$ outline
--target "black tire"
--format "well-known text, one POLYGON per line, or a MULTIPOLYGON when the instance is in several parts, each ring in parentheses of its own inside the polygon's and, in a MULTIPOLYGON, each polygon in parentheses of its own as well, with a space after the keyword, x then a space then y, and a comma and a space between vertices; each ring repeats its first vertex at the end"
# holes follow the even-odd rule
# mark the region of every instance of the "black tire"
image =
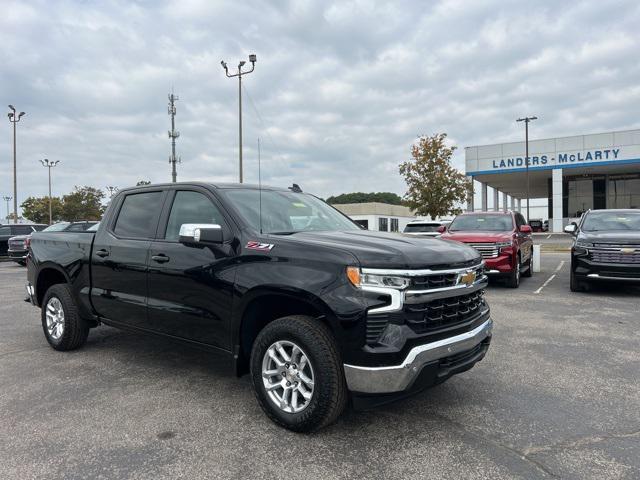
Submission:
POLYGON ((347 391, 342 362, 336 343, 329 329, 318 320, 306 316, 294 315, 277 319, 270 323, 259 333, 252 348, 250 361, 252 382, 257 399, 265 414, 274 422, 283 427, 296 432, 312 432, 334 422, 343 411, 347 402, 347 391), (313 370, 313 389, 311 396, 303 410, 297 413, 286 412, 276 405, 268 395, 263 380, 263 360, 270 347, 279 341, 292 342, 303 350, 313 370))
POLYGON ((520 274, 522 277, 526 277, 528 278, 532 277, 533 273, 532 266, 532 254, 531 252, 527 262, 525 266, 526 270, 520 274))
POLYGON ((573 292, 583 292, 588 290, 588 286, 587 283, 578 279, 572 270, 570 274, 570 290, 573 292))
POLYGON ((507 278, 506 283, 508 287, 513 288, 519 288, 520 284, 521 271, 520 258, 519 254, 517 258, 516 266, 511 273, 507 278))
POLYGON ((80 316, 72 296, 69 286, 65 284, 57 284, 50 287, 45 294, 42 304, 41 313, 42 326, 46 339, 53 348, 60 351, 66 351, 76 349, 80 347, 86 342, 89 331, 89 325, 80 316), (62 309, 63 315, 63 321, 62 332, 59 337, 49 331, 47 324, 47 310, 51 303, 52 306, 57 302, 53 299, 57 299, 62 309))

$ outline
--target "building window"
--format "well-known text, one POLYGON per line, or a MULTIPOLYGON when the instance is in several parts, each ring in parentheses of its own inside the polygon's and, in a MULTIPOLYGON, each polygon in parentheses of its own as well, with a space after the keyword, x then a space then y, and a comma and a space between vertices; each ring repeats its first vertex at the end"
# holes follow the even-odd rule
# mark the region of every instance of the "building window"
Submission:
POLYGON ((355 224, 356 223, 365 229, 368 229, 368 220, 354 220, 355 224))
POLYGON ((388 230, 388 219, 384 217, 380 217, 382 218, 379 218, 379 226, 378 230, 381 231, 387 232, 388 230))
POLYGON ((390 225, 390 231, 393 232, 398 232, 399 230, 399 220, 396 218, 391 218, 390 225))

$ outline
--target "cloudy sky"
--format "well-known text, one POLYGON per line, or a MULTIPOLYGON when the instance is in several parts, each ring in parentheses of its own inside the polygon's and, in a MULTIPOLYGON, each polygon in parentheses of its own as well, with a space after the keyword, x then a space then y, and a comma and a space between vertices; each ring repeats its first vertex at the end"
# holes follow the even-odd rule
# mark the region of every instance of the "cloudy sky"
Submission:
MULTIPOLYGON (((54 194, 68 193, 75 185, 126 187, 143 178, 158 182, 170 180, 167 96, 172 87, 179 96, 177 120, 180 180, 236 181, 237 175, 237 81, 226 78, 219 62, 224 58, 233 69, 252 52, 259 56, 255 72, 245 78, 245 181, 257 182, 257 138, 262 138, 263 182, 283 186, 295 183, 321 196, 353 191, 405 191, 397 166, 409 156, 409 147, 417 135, 446 132, 458 148, 455 165, 463 169, 463 146, 519 140, 523 129, 513 119, 530 113, 540 117, 531 134, 536 138, 640 127, 640 4, 637 0, 601 2, 472 0, 374 2, 370 1, 241 1, 183 0, 178 2, 58 1, 0 1, 0 94, 4 102, 27 112, 18 126, 18 199, 46 194, 46 171, 38 161, 43 158, 62 161, 54 171, 54 194)), ((0 195, 11 194, 11 127, 5 116, 0 137, 0 195)))

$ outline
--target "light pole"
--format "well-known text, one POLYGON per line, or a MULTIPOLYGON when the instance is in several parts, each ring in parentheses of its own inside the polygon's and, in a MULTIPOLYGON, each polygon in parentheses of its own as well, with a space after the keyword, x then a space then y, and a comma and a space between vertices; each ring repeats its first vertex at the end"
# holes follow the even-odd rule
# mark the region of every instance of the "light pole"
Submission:
POLYGON ((17 210, 17 178, 16 155, 16 125, 20 120, 25 113, 25 112, 16 113, 16 108, 12 105, 8 105, 11 111, 8 114, 9 121, 13 124, 13 185, 14 219, 14 223, 17 223, 18 219, 17 210))
POLYGON ((118 187, 114 186, 107 186, 105 187, 109 193, 109 198, 111 199, 115 193, 116 192, 118 191, 118 187))
POLYGON ((227 77, 231 78, 238 77, 239 115, 239 183, 243 183, 243 168, 242 145, 242 86, 241 82, 242 76, 250 73, 254 71, 255 65, 257 58, 255 54, 250 54, 248 58, 252 65, 250 70, 242 72, 242 67, 247 63, 244 61, 240 61, 238 67, 238 73, 230 75, 228 72, 228 68, 225 60, 221 61, 221 64, 225 71, 227 77))
POLYGON ((8 222, 9 220, 9 203, 12 199, 12 197, 10 196, 3 196, 3 200, 7 203, 6 208, 7 213, 6 218, 8 222))
POLYGON ((529 169, 529 151, 528 128, 529 122, 539 119, 535 116, 531 117, 527 117, 519 118, 515 121, 520 122, 525 122, 525 159, 526 181, 526 187, 527 209, 527 224, 530 220, 530 210, 529 206, 530 202, 530 192, 529 169))
POLYGON ((51 180, 51 168, 55 167, 59 162, 58 160, 54 161, 50 161, 47 159, 39 160, 43 166, 48 168, 48 175, 49 197, 49 225, 52 225, 52 201, 51 180))
POLYGON ((175 121, 176 109, 175 102, 180 98, 172 93, 168 95, 169 102, 168 109, 168 113, 171 117, 171 130, 167 132, 170 139, 171 139, 172 149, 172 153, 170 158, 170 162, 172 166, 172 182, 175 183, 177 179, 176 163, 182 161, 176 157, 175 151, 176 143, 176 139, 180 136, 179 132, 175 130, 175 121))

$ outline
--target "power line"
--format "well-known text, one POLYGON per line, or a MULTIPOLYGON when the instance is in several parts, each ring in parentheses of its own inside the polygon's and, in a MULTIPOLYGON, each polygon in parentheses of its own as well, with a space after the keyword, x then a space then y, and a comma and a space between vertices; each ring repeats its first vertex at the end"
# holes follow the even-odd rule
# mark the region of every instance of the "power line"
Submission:
POLYGON ((284 156, 277 146, 271 135, 268 130, 266 124, 263 119, 263 118, 259 112, 256 105, 248 91, 245 85, 243 83, 242 87, 259 121, 263 131, 269 139, 270 143, 271 143, 273 148, 279 156, 284 157, 284 156))

